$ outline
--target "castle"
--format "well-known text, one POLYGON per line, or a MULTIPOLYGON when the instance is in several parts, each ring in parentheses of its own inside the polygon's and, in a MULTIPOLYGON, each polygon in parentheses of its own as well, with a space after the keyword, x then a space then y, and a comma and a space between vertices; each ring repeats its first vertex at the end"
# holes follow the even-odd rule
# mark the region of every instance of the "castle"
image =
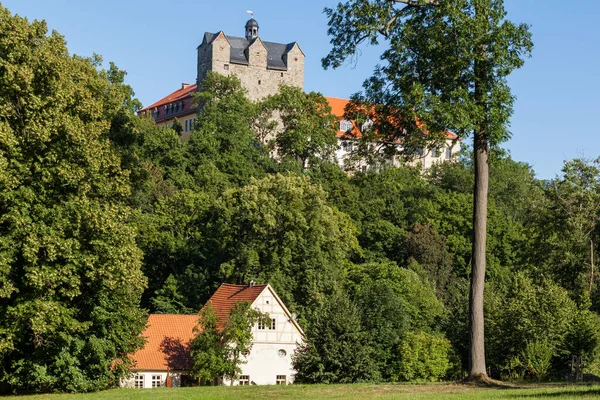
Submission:
MULTIPOLYGON (((197 110, 192 101, 192 94, 196 92, 209 71, 228 76, 233 75, 237 76, 246 90, 248 98, 253 101, 260 100, 278 92, 278 88, 281 84, 304 88, 304 75, 305 55, 296 42, 286 44, 264 41, 259 37, 259 23, 253 17, 244 25, 245 37, 228 36, 222 31, 215 33, 205 32, 202 42, 197 49, 197 75, 196 84, 183 83, 181 88, 158 101, 140 110, 140 114, 151 113, 157 125, 167 127, 172 125, 176 117, 182 126, 181 139, 186 140, 194 129, 197 110)), ((332 112, 341 121, 337 134, 340 145, 336 152, 337 161, 343 168, 353 148, 353 139, 346 134, 353 129, 353 122, 344 119, 344 107, 348 100, 326 97, 332 108, 332 112)), ((460 143, 456 135, 447 131, 445 147, 429 151, 423 150, 421 155, 414 163, 421 164, 425 169, 437 162, 451 159, 460 149, 460 143)), ((388 161, 396 166, 400 162, 398 156, 388 161)), ((362 171, 368 167, 363 164, 362 171)))
POLYGON ((227 76, 234 75, 238 77, 248 92, 247 95, 250 100, 259 100, 278 92, 278 87, 283 84, 303 88, 304 84, 304 54, 296 42, 285 44, 264 41, 258 36, 259 26, 255 19, 251 18, 245 25, 245 37, 228 36, 222 31, 215 34, 206 32, 202 42, 198 47, 197 84, 202 82, 208 71, 216 72, 227 76))

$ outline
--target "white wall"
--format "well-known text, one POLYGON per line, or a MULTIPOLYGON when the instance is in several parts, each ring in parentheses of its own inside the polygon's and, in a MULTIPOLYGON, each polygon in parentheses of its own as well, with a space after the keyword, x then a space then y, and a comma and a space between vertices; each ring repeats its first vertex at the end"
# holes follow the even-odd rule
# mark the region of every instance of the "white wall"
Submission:
MULTIPOLYGON (((164 387, 167 375, 167 372, 161 371, 152 372, 146 371, 138 371, 136 372, 132 372, 131 375, 121 381, 120 387, 127 388, 135 388, 135 376, 139 374, 144 376, 144 388, 152 388, 152 376, 159 375, 161 376, 161 386, 159 387, 164 387)), ((181 374, 179 373, 170 372, 172 383, 172 387, 180 387, 181 383, 181 374)))
MULTIPOLYGON (((421 165, 424 170, 431 168, 434 164, 443 162, 452 159, 453 156, 460 151, 461 146, 459 141, 447 140, 444 147, 440 148, 440 155, 436 158, 431 150, 425 150, 423 156, 417 157, 408 164, 414 166, 421 165), (448 148, 451 153, 446 153, 448 148)), ((356 141, 351 139, 338 139, 338 147, 335 153, 338 164, 342 169, 346 167, 346 161, 351 155, 351 151, 345 150, 342 144, 344 141, 348 143, 353 143, 353 148, 356 149, 358 145, 356 141)), ((351 169, 357 171, 365 172, 369 167, 366 162, 361 160, 362 161, 354 161, 351 169)), ((388 161, 395 166, 400 166, 400 158, 395 155, 393 160, 388 161)), ((397 151, 402 152, 402 146, 397 144, 397 151)))
MULTIPOLYGON (((276 375, 285 375, 288 383, 292 383, 295 372, 292 367, 291 357, 297 346, 302 340, 302 335, 285 312, 268 286, 252 305, 276 320, 275 330, 269 329, 269 325, 264 329, 259 329, 256 325, 253 329, 254 344, 250 353, 247 357, 247 363, 241 366, 242 371, 241 375, 249 375, 249 379, 257 385, 276 384, 276 375), (278 350, 284 350, 286 354, 280 357, 278 350)), ((239 384, 235 381, 234 385, 239 384)), ((229 381, 224 383, 228 385, 229 381)))

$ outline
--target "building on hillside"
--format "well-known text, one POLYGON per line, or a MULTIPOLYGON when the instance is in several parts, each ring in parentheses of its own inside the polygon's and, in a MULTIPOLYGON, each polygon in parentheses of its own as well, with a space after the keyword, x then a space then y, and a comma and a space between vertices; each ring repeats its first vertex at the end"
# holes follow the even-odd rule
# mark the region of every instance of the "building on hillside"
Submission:
MULTIPOLYGON (((211 304, 219 318, 218 328, 222 329, 230 312, 237 302, 248 301, 252 307, 269 314, 271 320, 270 324, 257 324, 252 328, 253 344, 251 352, 245 358, 246 363, 241 365, 242 372, 234 385, 265 384, 287 384, 293 382, 295 372, 292 366, 291 357, 298 344, 302 342, 304 334, 297 322, 269 284, 256 285, 252 284, 244 285, 222 284, 207 302, 211 304)), ((148 324, 143 334, 147 339, 147 343, 132 356, 134 363, 130 376, 121 382, 121 387, 149 388, 166 386, 170 387, 187 386, 194 383, 189 374, 191 360, 189 351, 191 339, 198 333, 193 330, 197 327, 198 315, 172 315, 150 314, 148 324)), ((224 379, 223 384, 231 383, 224 379)))
POLYGON ((209 70, 226 76, 235 75, 241 80, 242 85, 247 91, 248 98, 252 100, 259 100, 278 92, 279 86, 283 84, 303 88, 304 84, 304 62, 305 56, 297 42, 286 44, 264 41, 259 37, 259 26, 256 19, 252 18, 245 24, 245 37, 238 37, 226 35, 223 31, 216 33, 205 32, 202 43, 198 46, 197 79, 196 84, 200 85, 209 70))
POLYGON ((182 83, 181 88, 152 104, 140 110, 137 115, 144 115, 148 113, 153 117, 157 126, 164 127, 171 127, 176 117, 182 126, 181 139, 188 139, 194 127, 197 112, 197 108, 194 103, 192 94, 197 91, 197 85, 182 83))
MULTIPOLYGON (((157 125, 167 127, 172 126, 174 119, 178 119, 182 126, 181 139, 186 140, 194 129, 197 109, 193 103, 193 93, 197 91, 209 70, 226 76, 235 75, 241 80, 242 85, 247 91, 249 100, 259 100, 277 92, 282 84, 304 88, 304 54, 296 42, 285 44, 263 41, 259 35, 259 25, 253 17, 245 23, 245 37, 228 36, 222 31, 215 33, 205 32, 202 42, 197 49, 198 58, 197 65, 197 84, 193 85, 185 84, 179 89, 160 100, 140 110, 139 114, 151 113, 157 125)), ((356 129, 353 122, 343 119, 344 109, 349 100, 330 97, 325 97, 332 108, 332 113, 340 119, 340 128, 337 134, 339 147, 336 151, 337 163, 347 169, 347 162, 357 142, 356 138, 351 135, 356 129)), ((454 134, 447 132, 446 147, 432 150, 425 150, 412 164, 420 164, 425 170, 435 163, 449 159, 460 150, 460 143, 454 134)), ((365 170, 369 167, 366 162, 359 162, 354 166, 355 170, 365 170)), ((388 161, 394 165, 400 165, 399 156, 388 161)))
POLYGON ((140 110, 139 115, 151 114, 158 126, 171 127, 176 117, 182 125, 181 139, 188 139, 193 129, 197 110, 193 103, 193 93, 199 89, 209 70, 227 76, 233 75, 238 76, 250 100, 259 100, 277 92, 281 84, 303 88, 304 84, 304 54, 296 41, 286 44, 264 41, 259 36, 259 24, 252 18, 245 24, 245 37, 228 36, 222 31, 215 33, 205 32, 202 42, 198 47, 197 74, 196 84, 192 85, 183 83, 182 87, 160 100, 140 110))
MULTIPOLYGON (((339 166, 343 168, 348 168, 347 164, 358 142, 361 133, 370 121, 365 122, 360 130, 356 125, 356 122, 344 119, 344 109, 351 100, 331 97, 325 97, 331 107, 331 112, 339 119, 339 125, 337 133, 338 141, 338 147, 336 151, 336 158, 339 166)), ((408 164, 413 165, 420 165, 423 169, 427 169, 435 164, 452 159, 460 150, 460 141, 456 135, 446 130, 445 145, 431 150, 425 149, 421 150, 415 159, 408 164)), ((353 170, 361 170, 364 172, 369 167, 366 162, 359 160, 353 164, 353 170)), ((401 162, 399 156, 395 155, 392 159, 386 161, 397 167, 401 162)), ((397 153, 402 152, 402 147, 401 143, 395 143, 397 153)))

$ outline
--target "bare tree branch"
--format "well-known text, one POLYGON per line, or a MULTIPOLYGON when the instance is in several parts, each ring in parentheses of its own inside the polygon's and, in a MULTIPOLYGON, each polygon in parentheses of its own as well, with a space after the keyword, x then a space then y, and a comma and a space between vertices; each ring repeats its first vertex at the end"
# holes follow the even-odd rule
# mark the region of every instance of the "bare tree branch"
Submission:
POLYGON ((391 0, 392 2, 397 3, 402 3, 412 7, 414 7, 426 5, 439 5, 439 1, 437 0, 391 0))
POLYGON ((438 0, 426 0, 422 1, 416 0, 390 0, 394 3, 399 3, 406 4, 406 6, 400 10, 383 25, 377 28, 377 31, 385 37, 389 37, 390 32, 390 28, 398 19, 402 14, 411 9, 422 6, 432 5, 436 6, 439 5, 438 0))

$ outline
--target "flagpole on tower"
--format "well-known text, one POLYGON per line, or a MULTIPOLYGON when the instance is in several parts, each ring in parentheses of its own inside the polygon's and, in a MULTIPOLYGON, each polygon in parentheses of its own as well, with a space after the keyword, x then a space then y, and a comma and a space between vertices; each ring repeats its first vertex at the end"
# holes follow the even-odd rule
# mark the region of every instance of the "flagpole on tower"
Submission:
POLYGON ((254 18, 254 12, 251 10, 247 10, 247 13, 250 14, 252 19, 254 18))

